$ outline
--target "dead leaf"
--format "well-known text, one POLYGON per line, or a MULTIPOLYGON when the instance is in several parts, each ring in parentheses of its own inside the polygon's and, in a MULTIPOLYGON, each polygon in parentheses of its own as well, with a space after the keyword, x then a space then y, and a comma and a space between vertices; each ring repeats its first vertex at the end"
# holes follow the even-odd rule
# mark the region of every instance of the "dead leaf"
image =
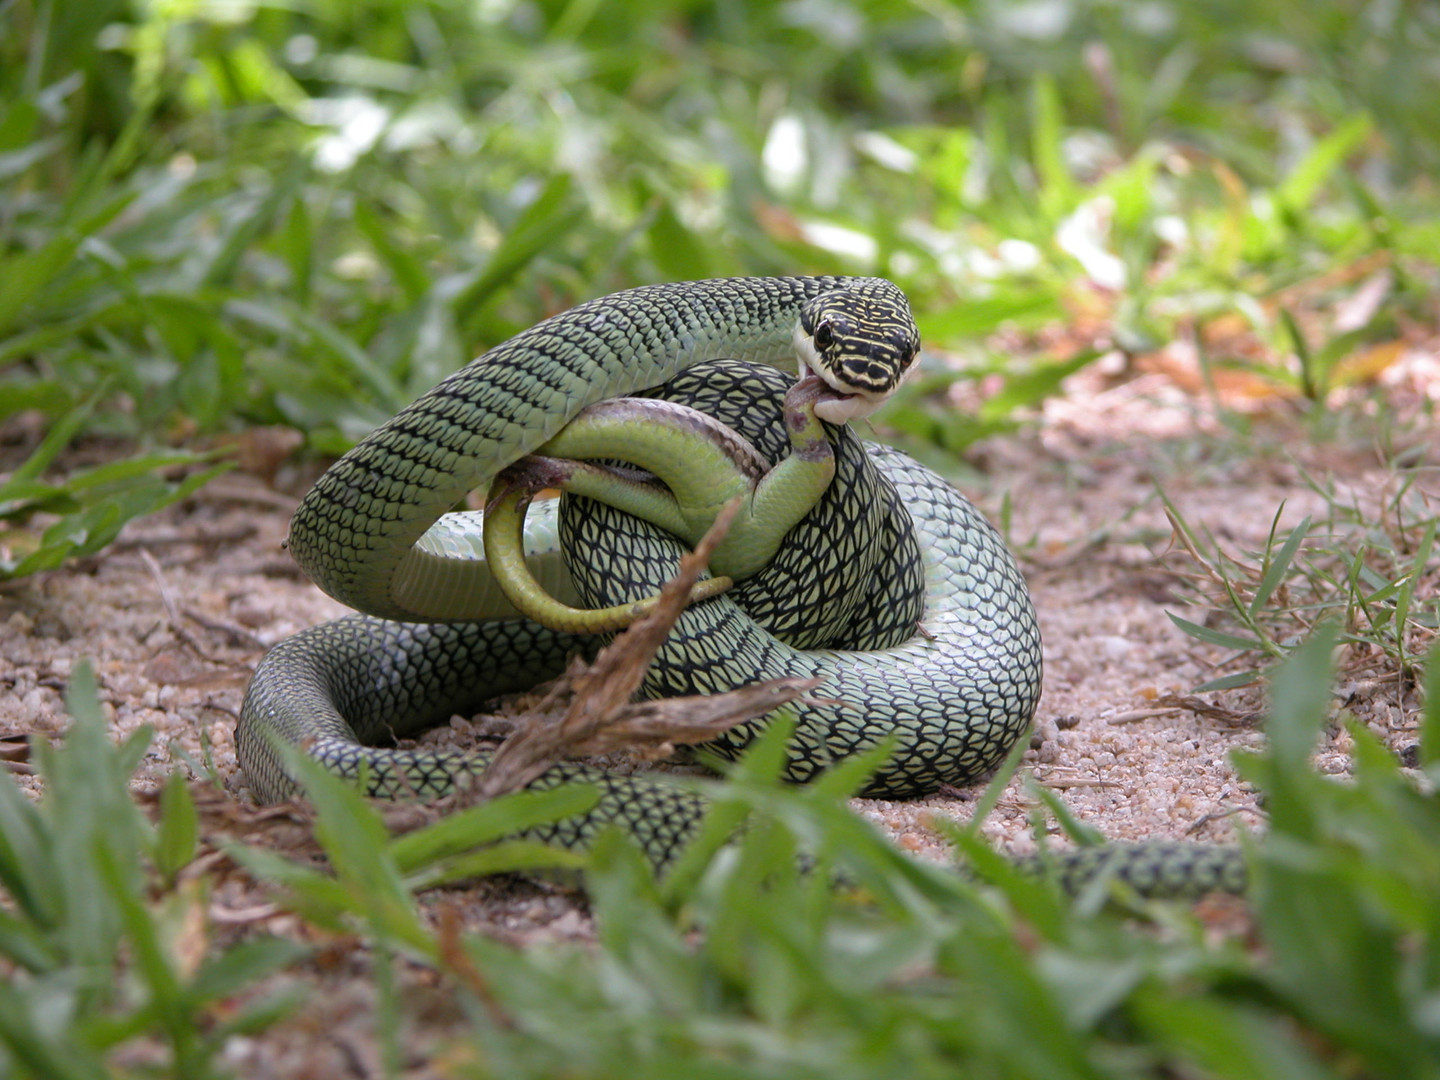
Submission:
POLYGON ((1387 369, 1403 357, 1408 347, 1405 341, 1397 339, 1362 348, 1340 360, 1334 368, 1332 380, 1336 385, 1351 385, 1373 382, 1387 369))

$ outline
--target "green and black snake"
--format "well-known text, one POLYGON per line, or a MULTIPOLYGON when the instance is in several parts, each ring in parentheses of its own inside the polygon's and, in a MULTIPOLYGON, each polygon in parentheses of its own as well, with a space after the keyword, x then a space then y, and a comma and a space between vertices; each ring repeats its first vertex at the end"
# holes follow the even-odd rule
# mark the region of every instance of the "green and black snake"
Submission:
MULTIPOLYGON (((237 733, 237 751, 253 794, 269 802, 295 793, 274 743, 296 743, 341 776, 366 776, 370 794, 434 796, 485 765, 485 757, 374 747, 560 673, 568 654, 593 649, 593 639, 559 632, 520 616, 498 593, 479 552, 475 515, 441 515, 507 467, 544 446, 591 403, 648 390, 717 417, 774 463, 797 443, 782 400, 790 378, 752 365, 799 366, 828 384, 814 414, 837 423, 870 412, 893 390, 914 360, 919 342, 903 293, 881 278, 731 278, 644 287, 590 301, 544 321, 472 361, 369 436, 321 477, 292 520, 289 544, 299 563, 326 592, 367 612, 302 631, 267 654, 247 692, 237 733)), ((687 608, 648 673, 642 693, 654 697, 725 691, 765 677, 819 676, 822 696, 799 703, 787 774, 797 782, 885 739, 893 749, 864 793, 903 798, 973 781, 999 762, 1030 725, 1040 692, 1039 630, 1025 584, 999 536, 971 504, 939 477, 893 449, 862 445, 846 427, 826 424, 836 475, 769 564, 729 593, 687 608)), ((644 599, 671 577, 685 546, 671 534, 598 503, 568 496, 557 542, 565 569, 537 553, 546 587, 595 607, 644 599)), ((553 767, 537 784, 584 778, 600 787, 601 801, 587 814, 540 831, 541 840, 578 846, 608 823, 626 827, 662 868, 685 843, 705 810, 704 798, 656 777, 614 777, 586 765, 553 767)), ((1196 844, 1141 856, 1135 879, 1172 872, 1193 878, 1196 844)), ((732 757, 744 747, 756 725, 728 732, 713 748, 732 757)), ((1231 860, 1209 872, 1214 884, 1233 884, 1237 865, 1231 860)), ((554 514, 544 510, 533 532, 553 536, 554 514)))

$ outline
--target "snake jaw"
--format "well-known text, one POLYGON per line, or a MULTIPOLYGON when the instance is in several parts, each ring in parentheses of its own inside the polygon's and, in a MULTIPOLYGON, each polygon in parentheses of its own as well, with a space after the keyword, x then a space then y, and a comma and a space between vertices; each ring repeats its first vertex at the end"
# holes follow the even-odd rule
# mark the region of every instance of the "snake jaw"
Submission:
POLYGON ((801 379, 818 379, 828 387, 829 392, 815 401, 815 415, 832 423, 843 423, 868 416, 885 403, 889 395, 860 392, 840 381, 822 361, 814 339, 806 333, 804 325, 795 323, 795 357, 801 379))
POLYGON ((868 417, 878 409, 884 402, 883 398, 871 400, 856 394, 846 394, 837 392, 834 396, 820 399, 815 406, 815 413, 821 419, 837 425, 844 424, 853 419, 868 417))

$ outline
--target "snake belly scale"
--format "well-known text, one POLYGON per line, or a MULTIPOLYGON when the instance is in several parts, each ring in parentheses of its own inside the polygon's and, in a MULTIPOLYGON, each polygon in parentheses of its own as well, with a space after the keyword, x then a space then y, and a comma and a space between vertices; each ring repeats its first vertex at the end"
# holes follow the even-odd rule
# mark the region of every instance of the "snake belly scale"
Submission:
MULTIPOLYGON (((291 546, 301 564, 327 592, 368 611, 299 633, 267 654, 246 695, 236 745, 252 791, 263 800, 281 799, 296 790, 275 749, 276 740, 298 745, 342 776, 366 775, 372 795, 439 795, 485 764, 483 757, 372 747, 559 672, 567 654, 593 648, 591 641, 476 608, 484 563, 455 560, 424 537, 433 522, 462 495, 544 442, 589 402, 654 387, 737 428, 770 459, 785 451, 779 401, 788 378, 744 365, 696 365, 722 356, 779 365, 793 364, 797 324, 828 342, 839 322, 824 306, 848 290, 877 297, 884 312, 895 288, 872 278, 739 279, 649 287, 592 301, 540 324, 469 364, 361 443, 316 484, 292 522, 291 546)), ((973 506, 936 475, 892 449, 863 446, 847 428, 831 427, 838 477, 769 567, 734 591, 686 610, 645 680, 646 696, 714 692, 781 674, 821 677, 817 699, 800 704, 788 775, 802 782, 847 755, 890 739, 894 750, 866 793, 906 798, 973 781, 998 762, 1028 727, 1038 699, 1041 672, 1038 628, 1025 585, 1001 539, 973 506)), ((560 542, 577 592, 589 604, 621 603, 650 595, 670 576, 683 548, 665 533, 587 500, 567 499, 560 542)), ((580 777, 600 785, 601 803, 581 818, 539 831, 540 839, 575 845, 611 822, 631 830, 657 865, 666 864, 699 820, 705 800, 654 777, 611 777, 585 765, 563 765, 541 777, 542 786, 580 777)), ((876 347, 850 362, 860 382, 821 377, 848 396, 837 418, 861 414, 888 391, 876 347)), ((747 724, 717 742, 721 754, 738 754, 754 728, 747 724)))

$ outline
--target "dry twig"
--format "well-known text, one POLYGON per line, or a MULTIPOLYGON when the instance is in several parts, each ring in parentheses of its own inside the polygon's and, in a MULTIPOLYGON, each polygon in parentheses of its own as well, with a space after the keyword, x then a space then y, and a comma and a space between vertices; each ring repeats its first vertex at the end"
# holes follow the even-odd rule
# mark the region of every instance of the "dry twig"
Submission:
POLYGON ((765 714, 815 688, 819 680, 779 679, 757 683, 728 693, 631 703, 653 658, 685 606, 692 586, 738 510, 738 501, 727 506, 693 553, 685 556, 675 577, 665 586, 654 609, 633 624, 600 653, 593 665, 575 664, 539 709, 516 720, 516 729, 496 753, 470 794, 478 802, 522 788, 561 759, 609 753, 621 748, 638 749, 651 756, 665 756, 677 745, 703 742, 736 725, 765 714), (559 702, 567 701, 563 717, 556 720, 559 702))

